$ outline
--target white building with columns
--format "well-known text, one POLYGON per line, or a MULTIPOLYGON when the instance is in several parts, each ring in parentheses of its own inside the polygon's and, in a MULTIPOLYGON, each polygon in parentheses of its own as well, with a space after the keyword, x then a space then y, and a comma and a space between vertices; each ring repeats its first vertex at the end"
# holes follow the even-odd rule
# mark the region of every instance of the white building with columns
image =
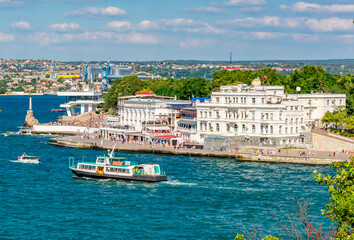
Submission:
POLYGON ((309 138, 308 136, 316 119, 321 119, 327 110, 333 111, 334 107, 342 104, 345 105, 345 95, 341 94, 293 94, 289 95, 285 93, 283 86, 261 86, 260 79, 255 79, 251 86, 244 84, 240 84, 236 86, 221 86, 220 91, 212 93, 211 100, 203 102, 196 103, 197 113, 197 132, 203 140, 205 149, 216 148, 235 148, 242 146, 279 147, 298 146, 303 146, 309 138))
POLYGON ((76 116, 83 113, 95 111, 97 109, 97 105, 104 102, 102 98, 102 92, 90 90, 86 91, 74 91, 58 92, 57 95, 66 97, 66 103, 60 105, 60 107, 65 108, 66 108, 67 114, 69 116, 76 116))

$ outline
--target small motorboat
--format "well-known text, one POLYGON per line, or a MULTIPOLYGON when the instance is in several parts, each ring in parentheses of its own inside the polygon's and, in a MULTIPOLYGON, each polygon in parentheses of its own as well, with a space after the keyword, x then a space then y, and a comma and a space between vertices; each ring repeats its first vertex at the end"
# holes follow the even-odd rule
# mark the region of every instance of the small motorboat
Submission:
POLYGON ((66 110, 62 109, 52 109, 51 112, 66 112, 66 110))
POLYGON ((23 155, 18 157, 18 161, 24 163, 29 163, 38 164, 40 163, 40 159, 38 157, 34 156, 28 156, 25 152, 23 155))

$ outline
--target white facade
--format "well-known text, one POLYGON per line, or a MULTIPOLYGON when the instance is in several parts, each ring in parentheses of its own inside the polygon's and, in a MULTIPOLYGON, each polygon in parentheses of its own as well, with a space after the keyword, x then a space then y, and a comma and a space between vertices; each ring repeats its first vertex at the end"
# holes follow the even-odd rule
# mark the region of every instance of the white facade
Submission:
POLYGON ((302 145, 305 141, 305 135, 311 131, 312 126, 314 119, 321 119, 327 110, 333 110, 333 106, 326 105, 329 98, 331 103, 345 104, 345 95, 328 94, 300 95, 287 95, 284 91, 284 86, 261 86, 260 81, 257 79, 252 82, 252 86, 241 84, 234 86, 221 86, 219 92, 213 92, 211 96, 211 100, 203 103, 196 103, 197 113, 197 133, 204 137, 204 143, 215 141, 209 139, 224 139, 228 137, 229 141, 245 145, 275 146, 279 147, 293 145, 302 145))
POLYGON ((344 94, 324 94, 317 93, 313 94, 302 94, 296 95, 296 96, 300 102, 304 105, 306 110, 308 110, 308 119, 313 123, 319 125, 321 120, 327 111, 332 112, 336 109, 335 108, 340 106, 345 107, 346 105, 346 95, 344 94))
POLYGON ((91 91, 80 91, 82 92, 73 91, 71 92, 69 91, 65 92, 58 92, 57 95, 60 96, 64 96, 68 98, 68 102, 64 103, 59 106, 62 107, 66 108, 68 116, 74 116, 88 112, 91 112, 96 110, 98 104, 103 103, 102 97, 102 93, 101 92, 91 91), (79 112, 76 110, 79 109, 79 112))
POLYGON ((124 106, 119 113, 121 117, 121 124, 124 125, 131 126, 135 131, 140 132, 143 130, 143 125, 152 124, 158 122, 162 124, 168 124, 168 116, 172 113, 170 108, 166 105, 169 103, 163 100, 151 99, 132 99, 130 100, 124 101, 124 106))

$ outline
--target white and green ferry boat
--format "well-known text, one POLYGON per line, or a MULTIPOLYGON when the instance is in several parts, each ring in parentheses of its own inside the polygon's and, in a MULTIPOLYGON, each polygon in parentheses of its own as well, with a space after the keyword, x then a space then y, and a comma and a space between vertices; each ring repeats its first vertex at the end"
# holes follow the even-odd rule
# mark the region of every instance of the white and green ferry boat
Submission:
POLYGON ((143 164, 139 164, 135 161, 129 161, 125 158, 119 157, 114 157, 114 149, 108 156, 98 156, 95 162, 87 162, 83 160, 76 162, 73 157, 69 158, 69 167, 73 173, 79 177, 85 177, 105 179, 116 179, 140 181, 150 182, 154 182, 167 181, 167 177, 165 173, 161 170, 159 164, 153 163, 143 164))

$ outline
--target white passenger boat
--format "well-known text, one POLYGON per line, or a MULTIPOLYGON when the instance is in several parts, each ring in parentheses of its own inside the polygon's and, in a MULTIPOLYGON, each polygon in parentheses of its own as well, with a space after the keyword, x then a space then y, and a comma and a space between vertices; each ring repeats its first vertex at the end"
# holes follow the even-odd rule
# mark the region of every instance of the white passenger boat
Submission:
POLYGON ((40 163, 40 159, 38 157, 34 156, 28 156, 25 152, 23 155, 18 157, 18 161, 24 163, 31 163, 36 164, 40 163))
POLYGON ((128 161, 124 158, 114 156, 114 149, 108 156, 98 156, 95 162, 89 162, 81 161, 76 163, 73 157, 69 158, 69 167, 73 173, 79 177, 87 177, 105 179, 118 179, 139 181, 154 182, 167 181, 167 177, 165 173, 161 170, 159 164, 153 163, 143 164, 139 164, 134 161, 128 161))

